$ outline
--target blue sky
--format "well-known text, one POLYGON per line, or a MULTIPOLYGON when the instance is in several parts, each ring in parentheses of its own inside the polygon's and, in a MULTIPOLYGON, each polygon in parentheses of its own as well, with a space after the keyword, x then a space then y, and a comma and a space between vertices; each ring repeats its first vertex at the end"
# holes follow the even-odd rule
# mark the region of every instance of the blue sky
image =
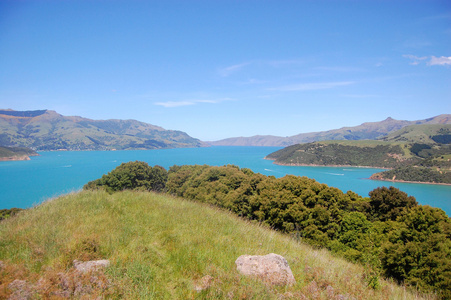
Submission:
POLYGON ((267 135, 289 136, 301 133, 326 130, 383 120, 388 117, 404 120, 417 120, 451 112, 451 1, 397 1, 251 1, 188 1, 82 1, 15 1, 1 0, 0 5, 0 107, 21 110, 51 109, 68 116, 76 115, 94 119, 134 119, 171 129, 184 131, 192 136, 206 141, 240 136, 267 135))

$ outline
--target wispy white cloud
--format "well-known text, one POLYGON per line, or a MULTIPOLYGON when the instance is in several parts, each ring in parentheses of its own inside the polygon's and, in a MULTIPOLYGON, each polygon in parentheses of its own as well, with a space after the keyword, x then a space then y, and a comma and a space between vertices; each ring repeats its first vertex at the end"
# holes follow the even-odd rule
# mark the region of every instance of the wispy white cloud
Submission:
POLYGON ((432 56, 430 62, 429 60, 428 65, 451 65, 451 57, 447 57, 443 56, 439 57, 432 56))
POLYGON ((329 89, 337 87, 351 85, 356 83, 353 81, 341 81, 339 82, 329 82, 309 83, 305 83, 289 85, 272 88, 269 89, 271 90, 282 91, 301 91, 318 90, 329 89))
POLYGON ((402 56, 411 60, 411 65, 417 65, 421 62, 419 61, 425 60, 429 57, 426 56, 420 57, 413 55, 407 54, 402 56))
POLYGON ((442 66, 451 65, 451 57, 441 56, 442 57, 430 56, 424 56, 420 57, 413 55, 408 54, 410 55, 404 55, 402 56, 411 60, 411 65, 417 65, 421 63, 423 61, 425 61, 427 65, 431 66, 436 65, 442 66))
POLYGON ((229 98, 221 98, 223 99, 209 100, 205 100, 201 99, 197 100, 193 100, 175 101, 158 102, 154 103, 155 105, 162 106, 168 108, 180 107, 185 106, 190 106, 199 104, 204 103, 214 104, 226 101, 233 100, 229 98))
POLYGON ((233 65, 222 68, 218 70, 219 75, 225 77, 229 76, 234 73, 240 71, 246 67, 250 66, 255 67, 268 67, 276 68, 285 67, 298 66, 306 62, 302 60, 256 60, 233 65))
POLYGON ((193 105, 196 103, 192 101, 167 101, 165 102, 158 102, 154 103, 155 105, 162 106, 168 108, 178 107, 183 106, 188 106, 193 105))
POLYGON ((248 62, 247 62, 245 63, 237 64, 233 65, 223 68, 221 68, 218 72, 221 76, 226 77, 230 75, 235 72, 236 72, 240 70, 244 67, 252 63, 248 62))

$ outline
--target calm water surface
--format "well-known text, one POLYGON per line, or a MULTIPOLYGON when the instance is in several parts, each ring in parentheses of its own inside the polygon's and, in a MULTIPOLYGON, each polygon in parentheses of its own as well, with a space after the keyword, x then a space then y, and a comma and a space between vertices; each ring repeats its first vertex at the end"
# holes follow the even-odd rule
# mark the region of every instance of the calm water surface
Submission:
POLYGON ((379 186, 388 186, 392 185, 415 197, 419 203, 441 208, 451 216, 451 186, 404 183, 396 183, 368 180, 370 175, 382 169, 329 167, 304 167, 278 166, 263 158, 270 153, 280 149, 279 147, 210 147, 203 148, 123 151, 94 151, 40 152, 40 156, 34 157, 29 161, 0 162, 0 209, 15 207, 26 208, 37 204, 49 198, 81 189, 84 184, 91 180, 96 179, 107 173, 123 162, 139 160, 147 162, 150 166, 159 165, 167 169, 172 165, 199 164, 205 164, 219 166, 230 164, 249 168, 258 173, 280 177, 290 174, 313 178, 322 183, 339 188, 345 192, 351 190, 363 196, 367 196, 368 192, 379 186))

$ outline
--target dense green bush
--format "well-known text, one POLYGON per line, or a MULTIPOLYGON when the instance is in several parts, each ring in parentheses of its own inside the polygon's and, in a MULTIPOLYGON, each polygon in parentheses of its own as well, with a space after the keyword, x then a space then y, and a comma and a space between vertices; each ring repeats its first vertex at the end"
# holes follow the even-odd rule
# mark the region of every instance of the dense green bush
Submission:
POLYGON ((13 216, 23 210, 24 209, 18 208, 13 208, 9 209, 0 209, 0 221, 8 218, 13 216))
POLYGON ((387 188, 385 187, 380 187, 375 189, 369 193, 370 197, 371 214, 371 218, 375 220, 385 221, 390 220, 395 221, 404 211, 417 205, 416 199, 414 197, 410 196, 396 188, 392 187, 387 188))
POLYGON ((102 176, 101 178, 90 182, 85 185, 83 189, 89 189, 104 188, 108 191, 111 192, 129 189, 150 190, 159 192, 165 190, 168 173, 164 168, 160 166, 151 167, 147 163, 136 161, 134 162, 122 163, 122 164, 107 174, 102 176))
POLYGON ((418 206, 413 208, 406 214, 399 218, 396 228, 388 233, 388 241, 383 245, 382 250, 381 260, 384 273, 388 276, 394 278, 400 282, 404 282, 424 290, 431 289, 438 291, 443 298, 451 299, 451 224, 450 220, 442 210, 437 209, 426 206, 418 206))

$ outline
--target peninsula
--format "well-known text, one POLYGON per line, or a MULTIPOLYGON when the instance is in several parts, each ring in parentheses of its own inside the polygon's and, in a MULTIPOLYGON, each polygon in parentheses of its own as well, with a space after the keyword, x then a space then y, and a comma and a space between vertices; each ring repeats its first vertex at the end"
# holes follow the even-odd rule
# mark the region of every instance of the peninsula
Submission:
POLYGON ((39 154, 32 150, 27 148, 21 147, 4 147, 0 146, 0 161, 11 161, 26 160, 30 160, 30 156, 38 156, 39 154))
POLYGON ((384 168, 390 170, 372 175, 370 179, 379 180, 443 184, 451 184, 451 124, 425 124, 408 126, 379 140, 343 141, 324 141, 290 146, 270 154, 265 158, 273 160, 275 164, 298 166, 346 166, 384 168))

